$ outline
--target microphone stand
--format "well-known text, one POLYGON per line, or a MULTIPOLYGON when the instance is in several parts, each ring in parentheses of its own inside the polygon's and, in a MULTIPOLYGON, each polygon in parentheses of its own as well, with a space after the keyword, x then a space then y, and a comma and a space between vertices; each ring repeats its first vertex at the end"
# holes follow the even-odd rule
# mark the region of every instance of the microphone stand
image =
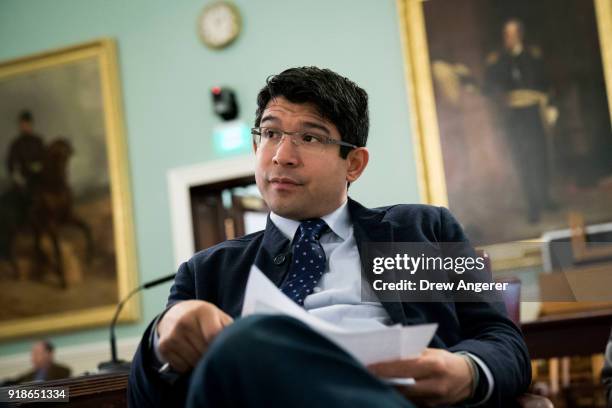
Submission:
POLYGON ((174 279, 177 274, 172 274, 167 276, 166 276, 144 284, 134 289, 123 299, 118 304, 114 315, 110 325, 110 335, 111 357, 110 361, 103 362, 98 365, 98 370, 102 373, 130 372, 131 362, 123 360, 117 358, 115 329, 118 318, 125 303, 135 294, 144 289, 147 289, 174 279))

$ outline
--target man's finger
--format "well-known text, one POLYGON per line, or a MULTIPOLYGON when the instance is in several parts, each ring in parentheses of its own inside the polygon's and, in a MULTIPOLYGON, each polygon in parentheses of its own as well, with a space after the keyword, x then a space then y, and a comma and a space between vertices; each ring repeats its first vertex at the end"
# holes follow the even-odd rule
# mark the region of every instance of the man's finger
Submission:
POLYGON ((167 336, 160 338, 160 350, 163 356, 165 351, 170 351, 180 355, 189 362, 195 364, 200 358, 203 352, 205 345, 205 341, 198 328, 198 321, 194 318, 186 318, 178 322, 167 336))
POLYGON ((409 377, 417 379, 423 379, 432 377, 436 377, 444 373, 444 365, 440 358, 430 355, 424 355, 417 358, 400 360, 378 363, 368 366, 368 370, 380 377, 409 377))
POLYGON ((194 366, 200 358, 202 353, 195 348, 189 341, 188 339, 183 336, 165 340, 166 341, 160 339, 159 350, 162 355, 167 358, 171 355, 179 356, 183 361, 190 365, 194 366))
POLYGON ((384 378, 391 377, 403 377, 404 375, 403 371, 397 366, 396 362, 385 362, 383 363, 378 363, 372 364, 367 366, 368 371, 369 371, 374 375, 378 377, 384 378))
POLYGON ((197 316, 193 316, 190 324, 186 326, 184 335, 183 336, 191 345, 197 352, 201 356, 204 352, 207 346, 206 340, 205 339, 200 328, 199 320, 197 316))
POLYGON ((379 377, 387 378, 392 377, 400 377, 398 378, 409 377, 416 378, 414 375, 414 366, 418 364, 417 359, 407 359, 403 360, 397 360, 373 364, 367 367, 370 372, 379 377))
POLYGON ((204 338, 206 344, 210 344, 210 343, 214 338, 224 327, 219 318, 213 318, 209 315, 210 316, 201 316, 198 320, 201 333, 204 338))
POLYGON ((233 323, 233 318, 225 313, 221 311, 221 322, 223 326, 224 327, 225 327, 233 323))
POLYGON ((192 345, 189 338, 187 337, 180 342, 180 346, 177 344, 178 347, 172 349, 185 360, 186 360, 191 367, 195 366, 200 359, 202 354, 197 348, 192 345))
POLYGON ((181 356, 174 351, 170 351, 163 357, 166 357, 169 363, 173 370, 179 373, 184 373, 188 371, 193 367, 181 356))

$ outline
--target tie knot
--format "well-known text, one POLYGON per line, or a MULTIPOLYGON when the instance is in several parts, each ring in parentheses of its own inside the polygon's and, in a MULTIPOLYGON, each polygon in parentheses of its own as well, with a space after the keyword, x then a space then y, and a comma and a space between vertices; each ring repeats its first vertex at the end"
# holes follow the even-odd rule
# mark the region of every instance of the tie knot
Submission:
POLYGON ((299 233, 300 237, 304 238, 308 238, 318 240, 328 227, 329 228, 325 221, 319 218, 302 221, 299 228, 299 233))

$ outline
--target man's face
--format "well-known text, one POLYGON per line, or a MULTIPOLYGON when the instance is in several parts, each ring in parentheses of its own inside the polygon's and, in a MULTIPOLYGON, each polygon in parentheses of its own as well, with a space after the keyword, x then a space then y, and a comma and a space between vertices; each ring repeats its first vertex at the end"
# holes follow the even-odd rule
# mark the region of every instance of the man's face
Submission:
POLYGON ((19 122, 19 129, 21 133, 32 133, 33 128, 32 123, 32 122, 26 120, 22 120, 20 121, 19 122))
POLYGON ((520 29, 517 23, 513 22, 508 22, 504 27, 503 32, 503 36, 504 48, 509 51, 514 50, 517 46, 521 44, 522 41, 520 29))
POLYGON ((36 370, 47 367, 49 366, 52 360, 52 354, 48 351, 43 343, 39 342, 32 346, 31 355, 31 361, 33 366, 36 370))
MULTIPOLYGON (((339 154, 339 145, 325 145, 321 152, 310 152, 292 144, 289 137, 285 137, 279 145, 256 148, 256 182, 265 201, 272 211, 281 216, 296 220, 320 217, 333 211, 345 201, 347 196, 347 181, 355 180, 350 171, 350 159, 342 159, 339 154)), ((337 140, 342 139, 334 124, 322 118, 313 104, 298 104, 290 102, 281 96, 270 100, 263 113, 260 126, 276 128, 291 132, 312 130, 318 134, 325 135, 337 140)))

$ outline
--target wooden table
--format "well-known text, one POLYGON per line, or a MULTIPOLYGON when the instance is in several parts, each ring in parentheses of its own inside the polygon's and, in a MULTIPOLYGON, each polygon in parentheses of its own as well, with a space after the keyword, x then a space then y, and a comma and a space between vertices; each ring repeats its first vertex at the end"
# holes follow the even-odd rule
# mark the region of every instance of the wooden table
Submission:
POLYGON ((582 312, 563 315, 550 316, 542 317, 534 321, 522 324, 521 327, 532 359, 543 359, 557 357, 580 355, 590 355, 604 352, 612 327, 612 309, 582 312))

